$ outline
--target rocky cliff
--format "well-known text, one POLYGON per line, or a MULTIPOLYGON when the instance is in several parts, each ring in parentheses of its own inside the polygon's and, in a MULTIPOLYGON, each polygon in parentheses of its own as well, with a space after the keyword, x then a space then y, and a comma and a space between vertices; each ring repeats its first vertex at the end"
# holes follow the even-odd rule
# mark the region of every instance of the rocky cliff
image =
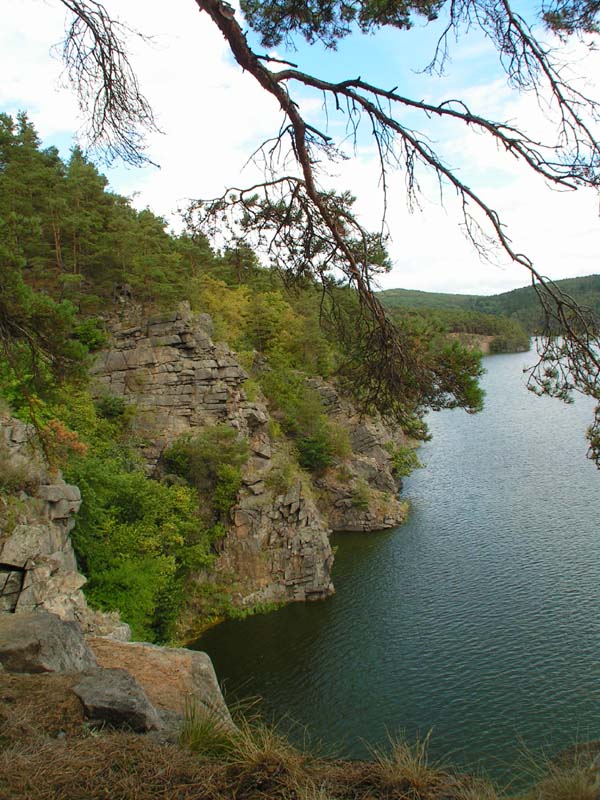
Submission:
POLYGON ((134 428, 142 438, 142 449, 150 470, 155 467, 165 447, 184 433, 194 433, 209 425, 226 422, 248 440, 250 456, 243 472, 243 484, 233 511, 230 528, 220 546, 220 554, 214 575, 202 577, 227 584, 236 603, 243 605, 323 598, 333 591, 330 575, 332 554, 328 538, 329 530, 300 478, 282 492, 271 485, 280 445, 271 439, 268 428, 269 416, 264 402, 250 402, 242 388, 247 376, 228 347, 212 341, 210 318, 203 314, 195 320, 184 303, 176 312, 147 318, 137 309, 128 309, 109 322, 113 346, 101 353, 92 371, 96 393, 117 396, 136 406, 134 428))
POLYGON ((50 470, 40 449, 33 428, 5 413, 0 413, 0 480, 3 490, 0 494, 0 612, 21 613, 42 610, 50 612, 65 620, 77 620, 86 631, 123 639, 129 638, 129 629, 116 615, 102 614, 88 608, 82 589, 86 580, 78 571, 69 534, 75 524, 75 515, 82 503, 78 487, 66 484, 59 472, 50 470))
POLYGON ((248 440, 251 454, 243 471, 243 484, 232 512, 230 528, 219 546, 219 556, 215 572, 201 578, 226 587, 235 604, 240 606, 323 598, 333 591, 330 573, 333 558, 328 538, 330 530, 374 530, 397 525, 406 517, 406 507, 396 499, 399 482, 393 476, 388 444, 403 441, 401 433, 391 433, 380 420, 365 420, 325 381, 313 380, 330 414, 348 429, 352 453, 314 482, 296 470, 282 479, 281 463, 290 458, 285 442, 271 436, 270 414, 262 396, 250 402, 243 388, 248 376, 226 344, 212 342, 212 324, 208 314, 193 316, 185 303, 175 311, 148 317, 138 308, 124 308, 107 321, 112 346, 100 353, 92 370, 95 395, 114 395, 135 406, 134 423, 150 473, 155 469, 165 448, 183 434, 192 434, 217 423, 227 423, 248 440))
POLYGON ((398 526, 405 520, 408 512, 408 503, 397 500, 401 482, 395 475, 392 454, 399 448, 409 446, 409 441, 400 428, 387 424, 379 417, 360 415, 351 401, 343 397, 330 383, 318 378, 310 378, 308 384, 319 392, 330 419, 347 430, 351 452, 334 467, 314 480, 319 492, 319 507, 329 526, 335 531, 373 531, 398 526))

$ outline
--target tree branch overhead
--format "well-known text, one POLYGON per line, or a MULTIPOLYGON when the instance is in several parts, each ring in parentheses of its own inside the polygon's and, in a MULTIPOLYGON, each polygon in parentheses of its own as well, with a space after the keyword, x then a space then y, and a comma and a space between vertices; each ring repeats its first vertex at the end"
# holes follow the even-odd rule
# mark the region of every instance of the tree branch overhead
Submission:
MULTIPOLYGON (((600 400, 600 346, 597 321, 543 276, 543 270, 516 249, 495 209, 448 164, 426 136, 406 124, 406 113, 444 120, 481 133, 552 186, 567 189, 600 187, 600 105, 566 80, 554 53, 542 43, 526 20, 505 0, 397 0, 393 2, 332 0, 318 4, 303 0, 241 1, 242 13, 266 48, 292 42, 296 35, 332 48, 355 29, 373 33, 384 26, 408 31, 417 19, 427 22, 440 18, 443 28, 429 70, 443 72, 452 39, 475 25, 494 46, 511 86, 551 108, 557 119, 557 137, 547 141, 531 135, 514 123, 485 117, 459 99, 420 100, 356 77, 334 82, 305 71, 283 58, 254 52, 231 5, 221 0, 195 0, 200 11, 219 29, 238 65, 275 99, 283 115, 280 129, 257 153, 265 169, 265 180, 257 187, 229 189, 219 199, 193 203, 186 216, 190 226, 228 224, 232 232, 254 240, 288 278, 317 279, 324 287, 331 319, 343 334, 349 323, 346 313, 336 307, 336 284, 341 278, 356 291, 358 302, 349 338, 359 342, 356 358, 347 365, 347 376, 362 381, 365 402, 402 417, 408 408, 479 407, 481 400, 470 388, 447 379, 451 357, 433 359, 408 331, 391 323, 372 289, 375 275, 389 264, 385 252, 385 219, 380 233, 367 232, 354 212, 352 195, 325 189, 326 166, 343 157, 341 141, 307 120, 294 93, 298 87, 318 93, 328 112, 342 115, 355 142, 362 119, 368 123, 378 156, 384 203, 392 173, 403 172, 408 204, 418 204, 420 174, 429 173, 456 194, 462 209, 464 229, 480 255, 487 255, 491 243, 526 270, 539 295, 547 321, 537 363, 529 376, 534 389, 568 400, 575 390, 600 400), (358 371, 359 352, 365 367, 358 371)), ((82 105, 91 108, 89 137, 93 144, 104 144, 110 157, 120 157, 133 163, 144 161, 142 129, 156 129, 154 119, 129 63, 122 34, 126 30, 95 0, 58 0, 74 15, 63 50, 69 77, 78 88, 82 105)), ((545 23, 562 36, 595 30, 598 4, 572 0, 543 8, 545 23)), ((598 410, 590 434, 591 455, 600 465, 600 423, 598 410)))

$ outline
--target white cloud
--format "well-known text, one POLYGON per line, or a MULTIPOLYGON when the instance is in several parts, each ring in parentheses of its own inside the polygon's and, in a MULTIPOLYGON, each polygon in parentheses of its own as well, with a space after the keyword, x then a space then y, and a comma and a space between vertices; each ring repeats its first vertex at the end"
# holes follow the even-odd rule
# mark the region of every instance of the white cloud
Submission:
MULTIPOLYGON (((141 171, 119 168, 107 172, 115 189, 128 195, 137 189, 136 204, 169 216, 185 198, 219 195, 227 185, 253 182, 258 173, 250 165, 240 177, 240 171, 253 149, 264 139, 276 133, 282 120, 276 102, 234 64, 222 37, 205 15, 199 13, 193 0, 170 5, 134 0, 105 0, 109 10, 154 39, 151 47, 132 38, 133 60, 143 88, 155 110, 163 134, 149 137, 149 153, 162 169, 141 171)), ((449 162, 478 184, 492 206, 505 218, 517 250, 528 253, 543 272, 556 278, 599 271, 595 260, 600 249, 600 230, 594 198, 548 192, 540 181, 522 171, 480 136, 440 128, 438 132, 449 162)), ((481 264, 459 229, 456 203, 449 192, 445 210, 438 207, 436 187, 425 179, 426 196, 423 213, 407 214, 403 196, 403 175, 391 175, 389 221, 395 270, 382 280, 383 285, 466 292, 496 292, 527 283, 528 278, 522 269, 504 262, 499 268, 481 264)), ((3 80, 0 86, 0 109, 12 112, 26 108, 43 138, 47 140, 69 134, 80 126, 76 104, 70 92, 60 86, 61 63, 48 57, 49 47, 62 39, 64 16, 57 0, 7 0, 0 37, 3 80)), ((520 117, 535 125, 531 97, 515 101, 504 81, 475 75, 477 85, 465 86, 450 83, 449 96, 464 96, 472 106, 500 118, 520 117)), ((357 205, 368 225, 376 228, 381 208, 376 166, 372 148, 360 148, 357 160, 340 164, 335 184, 360 196, 357 205)), ((481 44, 473 40, 457 59, 455 75, 463 76, 481 44)), ((321 96, 307 99, 303 92, 302 107, 316 124, 321 124, 321 96)), ((437 95, 437 84, 429 82, 427 91, 437 95)), ((598 74, 593 63, 588 74, 598 74)))

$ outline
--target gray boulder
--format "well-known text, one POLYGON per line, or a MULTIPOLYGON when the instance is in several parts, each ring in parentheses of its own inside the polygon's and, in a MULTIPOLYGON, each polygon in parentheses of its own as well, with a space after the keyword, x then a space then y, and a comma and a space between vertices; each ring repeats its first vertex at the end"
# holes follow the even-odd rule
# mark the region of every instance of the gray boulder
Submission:
POLYGON ((98 669, 86 676, 72 688, 83 704, 86 716, 95 722, 108 724, 113 727, 125 727, 137 732, 145 732, 159 729, 161 725, 157 712, 150 702, 144 690, 129 672, 122 668, 98 669))
POLYGON ((97 668, 97 663, 95 657, 86 642, 80 627, 76 622, 62 620, 58 616, 42 611, 14 614, 0 614, 0 664, 7 672, 24 673, 41 673, 48 672, 75 673, 97 668))

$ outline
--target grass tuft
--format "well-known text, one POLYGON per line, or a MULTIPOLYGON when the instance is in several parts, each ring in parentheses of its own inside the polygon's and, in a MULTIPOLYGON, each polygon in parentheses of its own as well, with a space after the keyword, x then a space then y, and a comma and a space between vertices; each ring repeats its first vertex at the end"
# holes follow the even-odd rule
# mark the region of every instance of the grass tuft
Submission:
POLYGON ((186 698, 184 712, 184 718, 179 736, 179 743, 187 749, 206 757, 222 757, 232 752, 236 745, 236 731, 235 727, 207 709, 194 702, 192 698, 186 698))
POLYGON ((376 786, 392 797, 420 800, 448 781, 448 775, 439 766, 430 764, 428 754, 430 731, 424 739, 417 738, 414 744, 410 744, 403 738, 390 738, 390 751, 373 750, 373 761, 371 773, 376 786))
POLYGON ((600 784, 597 774, 588 767, 584 767, 580 765, 575 765, 571 768, 567 768, 550 764, 548 773, 542 780, 537 783, 529 797, 533 800, 597 800, 600 796, 600 784))

